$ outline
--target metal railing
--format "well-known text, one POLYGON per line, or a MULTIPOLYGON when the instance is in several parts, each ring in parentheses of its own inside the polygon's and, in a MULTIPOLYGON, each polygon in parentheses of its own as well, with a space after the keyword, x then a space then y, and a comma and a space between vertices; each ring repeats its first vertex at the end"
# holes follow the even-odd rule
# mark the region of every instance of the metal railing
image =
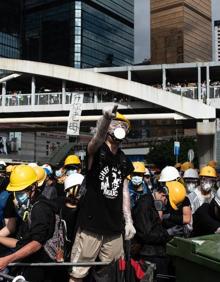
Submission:
MULTIPOLYGON (((0 106, 20 106, 43 105, 52 105, 71 104, 72 99, 73 95, 80 93, 84 93, 84 103, 101 103, 112 102, 128 104, 131 102, 138 101, 138 99, 120 94, 110 93, 106 91, 79 91, 75 92, 65 92, 64 94, 61 92, 39 93, 35 93, 33 96, 30 93, 26 94, 18 93, 20 94, 6 94, 3 100, 3 95, 0 95, 0 106), (34 98, 34 103, 32 103, 32 96, 34 98)), ((198 87, 182 87, 176 86, 174 87, 167 87, 166 91, 185 97, 192 99, 199 99, 198 94, 198 87)), ((200 100, 206 103, 208 98, 211 99, 220 99, 220 86, 210 86, 209 91, 209 97, 207 97, 207 89, 201 88, 201 95, 200 100)))
POLYGON ((80 93, 84 93, 84 98, 83 103, 95 103, 116 102, 127 103, 131 101, 130 97, 126 97, 125 95, 119 94, 110 93, 106 91, 78 91, 76 92, 65 92, 64 94, 61 92, 39 93, 35 93, 34 96, 30 94, 24 94, 20 93, 15 95, 16 94, 5 94, 5 104, 3 101, 3 97, 4 96, 0 95, 0 106, 22 106, 41 105, 61 105, 62 103, 67 104, 71 104, 72 99, 73 95, 80 93), (34 103, 32 103, 32 96, 34 99, 34 103))

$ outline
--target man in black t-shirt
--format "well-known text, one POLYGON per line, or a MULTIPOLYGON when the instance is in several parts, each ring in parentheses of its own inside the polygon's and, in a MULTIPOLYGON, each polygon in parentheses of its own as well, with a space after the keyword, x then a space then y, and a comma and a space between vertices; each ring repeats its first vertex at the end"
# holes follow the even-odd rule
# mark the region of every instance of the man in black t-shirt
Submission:
MULTIPOLYGON (((127 176, 133 171, 133 165, 126 157, 119 147, 121 142, 126 136, 130 127, 130 123, 122 114, 116 113, 117 105, 112 109, 103 111, 103 117, 98 121, 96 134, 88 144, 87 153, 86 193, 80 209, 79 222, 79 228, 72 250, 71 259, 73 262, 82 261, 95 261, 97 257, 102 261, 111 261, 120 257, 123 253, 123 245, 122 234, 125 229, 125 239, 129 240, 134 236, 135 231, 131 217, 127 176)), ((70 276, 70 282, 81 281, 88 273, 89 267, 73 267, 70 276)))

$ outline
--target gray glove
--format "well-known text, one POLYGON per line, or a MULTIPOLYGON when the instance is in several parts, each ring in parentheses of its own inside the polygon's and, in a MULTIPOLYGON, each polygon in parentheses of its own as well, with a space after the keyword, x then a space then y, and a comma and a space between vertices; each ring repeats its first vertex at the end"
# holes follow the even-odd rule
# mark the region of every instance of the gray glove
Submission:
POLYGON ((167 229, 168 234, 171 236, 178 236, 183 235, 184 231, 183 233, 183 226, 177 225, 174 226, 174 227, 167 229))
POLYGON ((116 112, 118 107, 118 105, 114 105, 113 109, 112 107, 105 107, 102 112, 103 112, 103 116, 107 119, 111 119, 115 117, 116 116, 116 112))

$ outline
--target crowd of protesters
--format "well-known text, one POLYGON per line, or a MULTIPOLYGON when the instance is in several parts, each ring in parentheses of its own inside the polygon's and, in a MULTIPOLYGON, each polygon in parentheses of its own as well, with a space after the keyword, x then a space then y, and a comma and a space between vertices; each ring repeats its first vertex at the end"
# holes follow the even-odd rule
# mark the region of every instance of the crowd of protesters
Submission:
POLYGON ((137 263, 142 262, 143 276, 132 281, 164 281, 164 277, 175 280, 175 272, 169 257, 166 252, 166 245, 174 236, 189 237, 209 234, 220 233, 220 195, 219 184, 215 161, 211 161, 199 170, 190 162, 179 163, 167 166, 160 171, 148 167, 142 162, 131 162, 119 147, 126 137, 131 127, 130 121, 123 115, 117 112, 117 105, 112 108, 103 110, 103 116, 97 123, 96 131, 87 148, 86 167, 85 171, 81 171, 81 161, 78 156, 73 154, 66 157, 63 163, 56 167, 46 164, 40 165, 36 163, 14 165, 6 165, 5 161, 0 161, 0 271, 16 276, 21 274, 28 281, 68 281, 72 282, 87 281, 120 281, 115 279, 115 271, 107 271, 111 266, 128 255, 137 263), (74 264, 71 268, 55 266, 33 266, 29 263, 41 263, 67 262, 88 264, 78 266, 74 264), (98 268, 90 268, 93 262, 106 262, 107 266, 98 268), (153 266, 153 279, 149 280, 149 274, 146 270, 146 265, 153 266), (16 266, 15 262, 23 262, 27 265, 16 266))

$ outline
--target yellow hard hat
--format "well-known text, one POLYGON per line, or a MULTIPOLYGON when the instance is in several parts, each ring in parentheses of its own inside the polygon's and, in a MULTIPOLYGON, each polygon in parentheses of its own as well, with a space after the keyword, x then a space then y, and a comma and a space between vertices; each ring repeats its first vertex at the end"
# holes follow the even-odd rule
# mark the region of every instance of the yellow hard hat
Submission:
POLYGON ((186 171, 186 170, 191 168, 194 169, 194 166, 192 162, 185 162, 181 165, 181 169, 180 167, 181 171, 186 171))
POLYGON ((207 165, 213 167, 215 170, 217 166, 217 162, 214 160, 210 160, 212 161, 209 161, 207 165))
POLYGON ((176 181, 172 181, 170 182, 166 182, 166 185, 168 189, 169 193, 169 200, 171 207, 175 210, 179 209, 178 208, 177 206, 185 199, 186 195, 186 190, 184 186, 180 182, 176 181))
POLYGON ((132 163, 134 167, 134 169, 133 173, 136 173, 134 172, 139 173, 143 173, 144 175, 145 171, 145 166, 143 162, 134 162, 132 163))
POLYGON ((117 120, 125 122, 128 124, 129 130, 131 128, 131 124, 129 120, 122 114, 121 114, 118 112, 116 112, 116 116, 115 116, 114 120, 117 120))
POLYGON ((66 157, 64 164, 64 166, 71 165, 77 165, 81 164, 81 162, 78 156, 76 155, 70 155, 66 157))
POLYGON ((42 167, 38 166, 32 167, 34 170, 37 176, 37 180, 38 186, 42 186, 42 184, 43 184, 45 180, 47 175, 45 171, 42 167))
POLYGON ((216 178, 217 176, 216 171, 213 167, 209 166, 205 166, 200 169, 200 173, 199 176, 203 176, 216 178))
POLYGON ((7 190, 12 192, 21 191, 25 189, 29 186, 36 182, 37 182, 37 176, 33 168, 27 165, 17 165, 12 171, 10 177, 10 181, 7 187, 7 190))

